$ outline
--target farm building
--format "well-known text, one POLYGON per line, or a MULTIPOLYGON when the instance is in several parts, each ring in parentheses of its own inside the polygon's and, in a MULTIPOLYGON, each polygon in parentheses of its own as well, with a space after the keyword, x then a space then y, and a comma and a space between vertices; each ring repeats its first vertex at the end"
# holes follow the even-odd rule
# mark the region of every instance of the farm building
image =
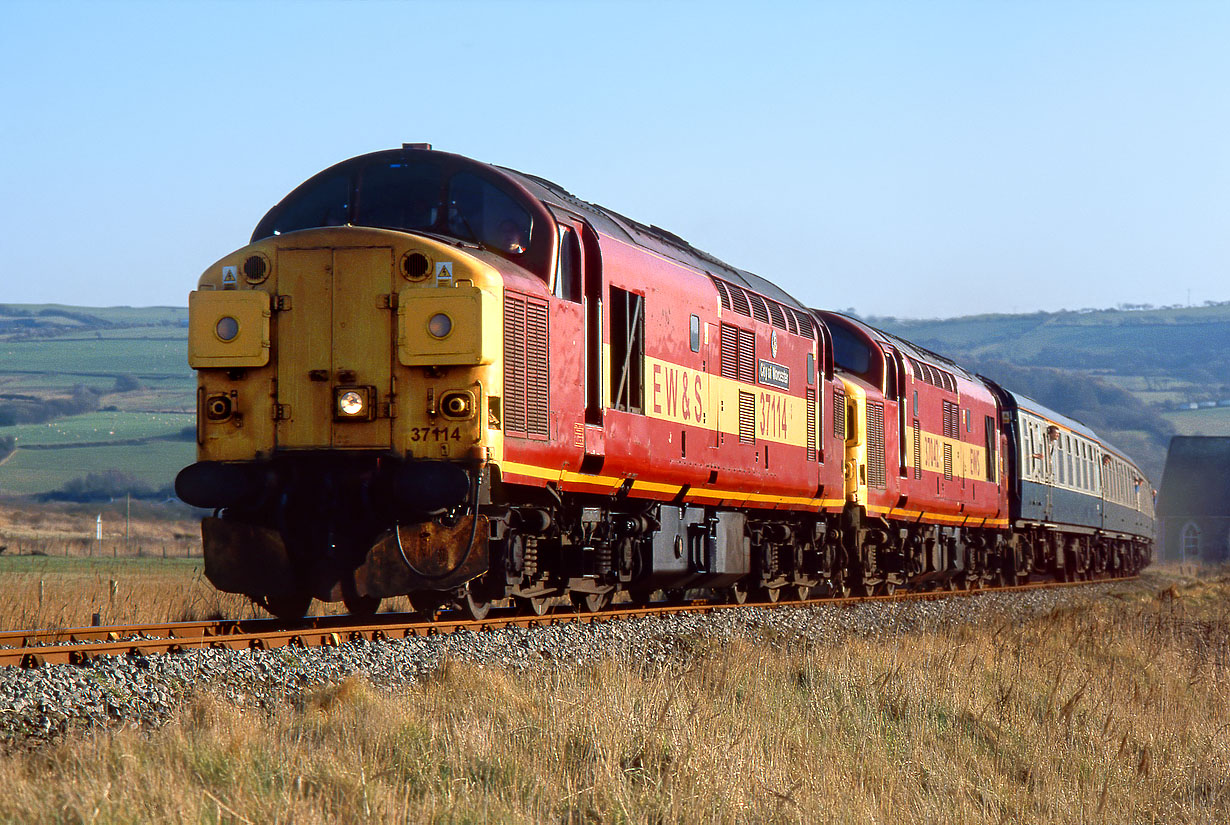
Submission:
POLYGON ((1159 560, 1219 563, 1230 561, 1230 437, 1177 436, 1170 443, 1157 504, 1159 548, 1158 555, 1159 560))

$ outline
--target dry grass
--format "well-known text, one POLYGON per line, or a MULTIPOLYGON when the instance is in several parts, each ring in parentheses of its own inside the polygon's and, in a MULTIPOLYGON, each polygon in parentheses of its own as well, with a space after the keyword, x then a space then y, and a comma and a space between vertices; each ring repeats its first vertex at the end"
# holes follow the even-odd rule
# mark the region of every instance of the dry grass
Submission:
POLYGON ((853 638, 828 646, 700 642, 688 657, 665 668, 616 662, 519 674, 452 663, 426 683, 392 694, 354 681, 318 693, 300 705, 266 716, 242 712, 211 696, 198 696, 171 724, 150 734, 127 730, 72 740, 0 762, 0 819, 17 821, 328 822, 694 822, 1214 822, 1230 820, 1229 577, 1185 581, 1169 575, 1084 608, 1002 626, 964 626, 882 642, 853 638))
POLYGON ((21 557, 0 559, 0 574, 5 582, 0 594, 0 629, 50 628, 55 629, 89 626, 97 612, 101 625, 185 621, 219 618, 242 618, 265 614, 245 597, 217 592, 204 576, 201 559, 96 559, 21 557))

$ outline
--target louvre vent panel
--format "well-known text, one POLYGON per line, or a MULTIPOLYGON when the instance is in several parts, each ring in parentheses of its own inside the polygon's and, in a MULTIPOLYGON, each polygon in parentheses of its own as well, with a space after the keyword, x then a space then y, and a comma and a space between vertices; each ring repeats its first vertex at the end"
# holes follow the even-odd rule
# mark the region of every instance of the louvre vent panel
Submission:
POLYGON ((952 445, 946 442, 943 446, 943 462, 944 476, 946 480, 953 480, 953 462, 952 445))
POLYGON ((960 438, 960 422, 959 407, 951 402, 943 401, 943 437, 956 440, 960 438))
POLYGON ((767 305, 770 318, 773 325, 783 330, 787 329, 785 318, 782 307, 775 302, 767 301, 767 305))
POLYGON ((526 427, 528 435, 548 438, 549 388, 548 361, 548 309, 545 304, 527 301, 526 324, 527 329, 526 366, 526 427))
POLYGON ((868 481, 871 486, 882 489, 886 487, 886 468, 884 418, 884 407, 882 403, 876 402, 869 402, 867 406, 868 454, 868 481))
POLYGON ((720 299, 722 308, 727 309, 731 309, 731 299, 727 288, 724 282, 713 277, 713 281, 717 289, 720 299))
POLYGON ((751 305, 752 314, 755 319, 764 323, 769 323, 769 314, 764 299, 754 293, 749 293, 748 295, 751 305))
POLYGON ((737 312, 745 316, 751 317, 751 310, 748 299, 748 294, 741 288, 736 285, 727 284, 733 309, 737 312))
POLYGON ((505 431, 511 435, 526 435, 526 397, 525 354, 526 346, 525 317, 525 300, 512 295, 506 295, 504 309, 505 373, 504 378, 504 417, 505 431))
POLYGON ((756 383, 756 370, 755 337, 752 332, 738 329, 738 380, 751 383, 756 383))
POLYGON ((921 479, 922 475, 921 458, 921 433, 920 422, 914 419, 913 426, 913 475, 915 479, 921 479))
POLYGON ((738 380, 738 329, 723 322, 720 334, 721 358, 720 372, 723 377, 738 380))
POLYGON ((549 386, 548 363, 548 331, 547 306, 543 303, 531 301, 522 296, 506 294, 504 308, 505 363, 504 390, 504 417, 505 431, 510 435, 540 438, 548 438, 549 386))
POLYGON ((806 460, 811 461, 816 461, 817 442, 816 390, 809 387, 806 391, 806 417, 807 421, 806 440, 806 460))
POLYGON ((844 390, 836 388, 834 392, 833 409, 834 435, 844 440, 846 437, 846 403, 844 390))
POLYGON ((739 442, 753 444, 756 442, 755 433, 756 419, 755 394, 739 391, 739 442))

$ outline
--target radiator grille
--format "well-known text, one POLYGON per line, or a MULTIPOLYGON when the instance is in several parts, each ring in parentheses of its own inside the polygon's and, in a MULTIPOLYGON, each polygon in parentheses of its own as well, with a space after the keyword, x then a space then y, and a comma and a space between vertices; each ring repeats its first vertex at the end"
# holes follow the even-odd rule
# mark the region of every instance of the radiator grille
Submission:
POLYGON ((844 441, 846 437, 846 410, 845 393, 843 389, 838 388, 834 390, 833 411, 834 435, 844 441))
POLYGON ((884 404, 877 402, 869 402, 867 406, 868 454, 868 482, 871 486, 883 489, 886 485, 886 468, 884 418, 884 404))
POLYGON ((504 316, 505 349, 504 404, 505 432, 510 435, 541 439, 548 438, 549 386, 548 345, 549 336, 547 307, 545 303, 508 293, 505 297, 504 316))
POLYGON ((755 432, 756 421, 755 394, 739 391, 739 437, 740 443, 748 443, 752 444, 756 443, 755 432))
POLYGON ((816 394, 815 388, 807 388, 806 393, 806 461, 816 461, 817 435, 816 394))

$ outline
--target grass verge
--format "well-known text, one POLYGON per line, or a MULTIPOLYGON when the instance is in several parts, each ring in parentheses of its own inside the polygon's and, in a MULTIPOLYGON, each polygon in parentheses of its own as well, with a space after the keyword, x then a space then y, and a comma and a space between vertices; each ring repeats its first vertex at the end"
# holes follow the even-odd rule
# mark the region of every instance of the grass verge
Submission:
POLYGON ((149 733, 125 730, 75 738, 0 762, 0 818, 13 821, 332 822, 906 822, 1213 822, 1230 820, 1229 576, 1196 580, 1154 577, 1150 587, 1127 587, 1088 606, 1001 625, 960 625, 891 639, 847 638, 831 644, 702 640, 665 666, 612 660, 585 667, 542 667, 519 673, 454 662, 413 688, 388 692, 351 680, 268 715, 244 712, 211 695, 198 695, 169 725, 149 733))

